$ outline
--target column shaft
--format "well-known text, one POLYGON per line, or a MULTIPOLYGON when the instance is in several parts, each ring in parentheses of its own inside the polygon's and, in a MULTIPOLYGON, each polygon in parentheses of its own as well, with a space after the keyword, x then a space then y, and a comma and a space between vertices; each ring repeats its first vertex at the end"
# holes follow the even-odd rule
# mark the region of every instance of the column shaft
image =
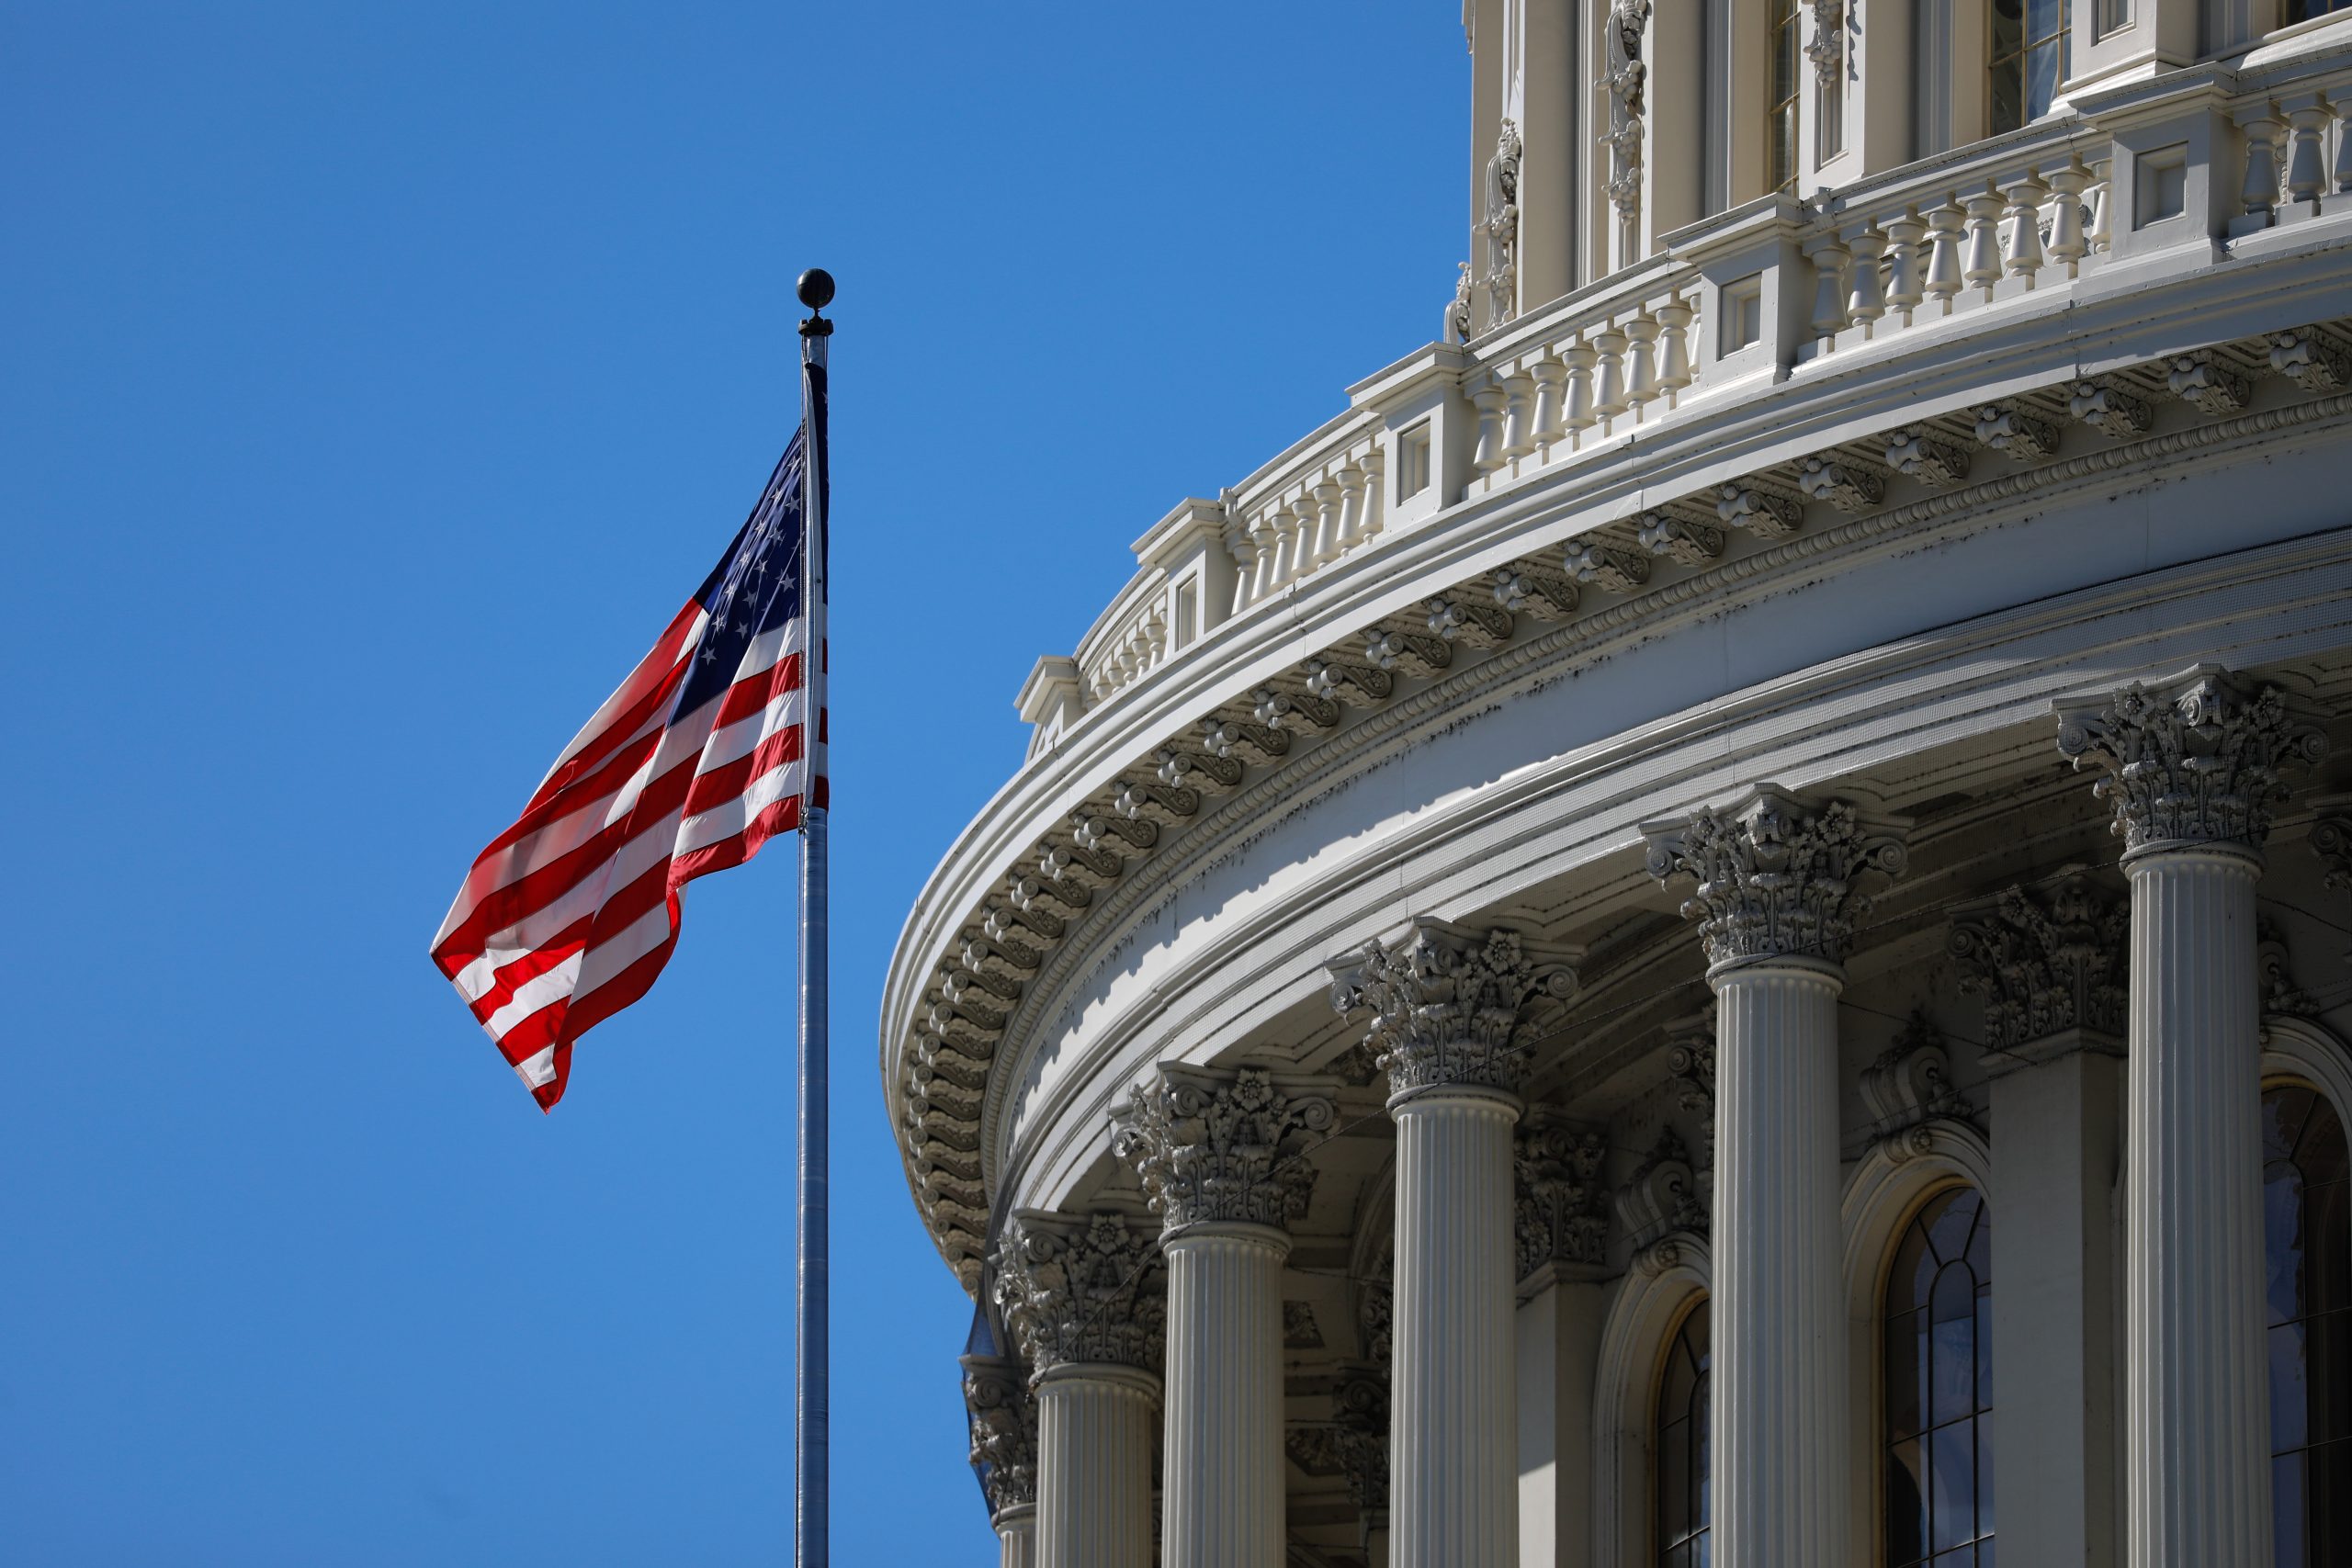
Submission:
POLYGON ((1005 1510, 993 1521, 1001 1540, 1001 1568, 1038 1568, 1035 1509, 1031 1505, 1005 1510))
POLYGON ((2127 1157, 2128 1562, 2135 1568, 2267 1568, 2272 1554, 2259 1110, 2259 998, 2255 931, 2257 860, 2229 849, 2163 850, 2129 860, 2132 891, 2127 1157))
POLYGON ((1036 1568, 1152 1568, 1152 1448, 1157 1383, 1149 1375, 1122 1365, 1074 1363, 1048 1370, 1036 1384, 1040 1423, 1036 1568))
POLYGON ((1817 1568, 1846 1559, 1839 1480, 1845 1470, 1846 1389, 1838 1128, 1837 1000, 1843 978, 1832 964, 1790 962, 1718 971, 1716 1168, 1713 1225, 1712 1529, 1717 1568, 1817 1568))
POLYGON ((1424 1091, 1391 1103, 1397 1128, 1390 1560, 1395 1568, 1517 1568, 1517 1529, 1511 1129, 1518 1117, 1517 1101, 1493 1090, 1451 1088, 1424 1091))
POLYGON ((1164 1562, 1168 1568, 1282 1568, 1285 1550, 1285 1472, 1280 1277, 1289 1243, 1283 1232, 1263 1225, 1207 1224, 1189 1227, 1163 1243, 1169 1266, 1164 1562))

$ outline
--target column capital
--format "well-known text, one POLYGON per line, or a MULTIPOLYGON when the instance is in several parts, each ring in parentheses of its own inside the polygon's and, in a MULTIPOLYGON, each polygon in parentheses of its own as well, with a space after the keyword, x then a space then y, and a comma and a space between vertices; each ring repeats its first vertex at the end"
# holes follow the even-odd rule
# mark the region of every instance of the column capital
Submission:
POLYGON ((1841 964, 1871 900, 1855 888, 1865 874, 1898 876, 1905 867, 1908 819, 1871 814, 1845 800, 1817 804, 1763 784, 1724 809, 1707 808, 1679 821, 1643 824, 1649 873, 1664 885, 1683 874, 1696 879, 1696 893, 1679 908, 1684 918, 1696 919, 1712 970, 1791 960, 1841 964))
POLYGON ((1370 1515, 1385 1512, 1388 1506, 1389 1472, 1389 1389, 1385 1371, 1363 1365, 1343 1369, 1331 1393, 1332 1416, 1327 1422, 1292 1424, 1285 1437, 1285 1449, 1301 1469, 1313 1475, 1341 1474, 1359 1512, 1370 1515))
POLYGON ((1036 1378, 1069 1364, 1115 1364, 1157 1375, 1164 1350, 1164 1266, 1151 1239, 1123 1213, 1099 1211, 1082 1218, 1022 1210, 1008 1221, 998 1246, 992 1298, 1036 1378))
POLYGON ((2079 770, 2088 764, 2103 772, 2094 794, 2114 805, 2113 832, 2126 841, 2125 859, 2159 851, 2215 848, 2258 856, 2277 804, 2287 795, 2281 773, 2290 767, 2315 762, 2326 752, 2325 738, 2316 726, 2291 710, 2283 691, 2274 685, 2253 689, 2219 666, 2201 665, 2156 684, 2132 683, 2110 694, 2061 699, 2052 705, 2059 721, 2058 748, 2079 770))
POLYGON ((1393 943, 1370 942, 1361 952, 1329 962, 1334 1006, 1342 1015, 1367 1009, 1374 1015, 1365 1040, 1389 1079, 1392 1097, 1446 1088, 1485 1089, 1515 1095, 1527 1075, 1526 1048, 1578 986, 1574 965, 1583 950, 1543 943, 1508 928, 1476 930, 1422 916, 1393 943))
POLYGON ((1524 1280, 1547 1267, 1594 1268, 1605 1265, 1609 1219, 1609 1195, 1602 1177, 1608 1142, 1604 1134, 1542 1113, 1523 1122, 1514 1143, 1516 1279, 1524 1280))
POLYGON ((970 1355, 960 1358, 970 1438, 970 1461, 980 1480, 992 1520, 1014 1507, 1034 1506, 1036 1499, 1038 1422, 1036 1406, 1023 1365, 1013 1358, 970 1355))
POLYGON ((2317 815, 2310 830, 2309 843, 2323 866, 2323 885, 2331 891, 2352 892, 2352 795, 2335 795, 2310 802, 2317 815))
POLYGON ((1984 1036, 1988 1054, 2016 1064, 2062 1055, 2075 1043, 2105 1043, 2111 1054, 2120 1052, 2128 1029, 2130 902, 2075 872, 2038 886, 2017 886, 1953 909, 1945 949, 1957 964, 1959 990, 1984 998, 1984 1036))
POLYGON ((1245 1066, 1231 1072, 1162 1065, 1148 1080, 1132 1088, 1129 1104, 1114 1114, 1113 1153, 1136 1168, 1151 1208, 1161 1216, 1163 1240, 1193 1226, 1215 1223, 1261 1225, 1285 1231, 1305 1216, 1317 1172, 1304 1156, 1336 1123, 1336 1107, 1324 1084, 1278 1079, 1267 1069, 1245 1066))

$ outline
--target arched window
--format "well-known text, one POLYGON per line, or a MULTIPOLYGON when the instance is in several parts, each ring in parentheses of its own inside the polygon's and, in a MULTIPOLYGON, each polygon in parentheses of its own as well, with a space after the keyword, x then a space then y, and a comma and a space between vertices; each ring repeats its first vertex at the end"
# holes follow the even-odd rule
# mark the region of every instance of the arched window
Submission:
POLYGON ((1709 1561, 1709 1419, 1710 1311, 1703 1298, 1687 1312, 1669 1343, 1667 1361, 1659 1381, 1655 1422, 1657 1562, 1661 1568, 1704 1568, 1709 1561))
POLYGON ((2352 1554, 2352 1213, 2347 1213, 2347 1146, 2344 1124, 2326 1096, 2302 1084, 2270 1087, 2263 1095, 2266 1249, 2272 1435, 2275 1562, 2278 1568, 2328 1568, 2352 1554))
POLYGON ((1958 1187, 1937 1195, 1915 1217, 1900 1242, 1883 1295, 1886 1568, 1992 1568, 1994 1525, 1989 1211, 1974 1189, 1958 1187))
POLYGON ((2021 127, 2049 112, 2066 70, 2067 22, 2064 0, 1990 0, 1991 34, 1987 56, 1990 76, 1987 131, 1996 134, 2021 127))

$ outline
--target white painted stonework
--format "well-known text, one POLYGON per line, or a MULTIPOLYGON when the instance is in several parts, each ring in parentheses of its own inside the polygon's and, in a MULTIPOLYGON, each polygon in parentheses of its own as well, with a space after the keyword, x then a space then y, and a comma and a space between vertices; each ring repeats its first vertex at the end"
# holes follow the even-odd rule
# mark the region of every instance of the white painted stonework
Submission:
POLYGON ((884 996, 880 1078, 918 1210, 982 1320, 966 1367, 974 1459, 1009 1564, 1672 1565, 1678 1465, 1660 1380, 1695 1305, 1708 1307, 1706 1552, 1717 1568, 1973 1562, 2100 1568, 2273 1568, 2310 1523, 2275 1518, 2263 1097, 2298 1084, 2352 1115, 2352 18, 2295 22, 2285 4, 2069 0, 2064 76, 2046 114, 1992 135, 1986 3, 1796 5, 1793 195, 1769 189, 1769 5, 1740 0, 1470 0, 1476 149, 1461 291, 1431 306, 1442 336, 1348 389, 1346 410, 1213 501, 1186 500, 1135 543, 1138 572, 1071 655, 1045 657, 1018 697, 1029 759, 945 854, 907 921, 884 996), (1976 1480, 1931 1502, 1935 1544, 1906 1553, 1902 1371, 1894 1263, 1918 1217, 1965 1189, 1988 1215, 1973 1319, 1935 1318, 2000 1370, 1935 1385, 1976 1480))

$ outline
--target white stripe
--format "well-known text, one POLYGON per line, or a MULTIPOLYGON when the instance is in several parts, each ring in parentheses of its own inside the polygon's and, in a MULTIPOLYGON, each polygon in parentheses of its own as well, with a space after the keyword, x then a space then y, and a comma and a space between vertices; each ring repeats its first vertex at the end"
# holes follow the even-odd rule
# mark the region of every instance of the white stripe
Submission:
POLYGON ((619 715, 678 663, 691 658, 710 621, 707 611, 698 610, 677 652, 671 660, 656 666, 654 680, 642 680, 661 645, 654 647, 560 754, 538 787, 567 761, 592 742, 596 735, 611 725, 619 715))
POLYGON ((768 806, 800 792, 805 773, 805 759, 793 759, 752 780, 741 794, 681 821, 676 837, 676 853, 680 855, 733 836, 768 806))
POLYGON ((502 1040, 508 1031, 543 1008, 571 994, 583 954, 574 953, 555 967, 533 977, 517 989, 508 1002, 482 1022, 492 1038, 502 1040))
POLYGON ((485 939, 481 954, 460 970, 453 981, 470 1004, 493 988, 496 970, 539 948, 565 928, 601 907, 608 892, 626 887, 673 852, 677 819, 675 816, 648 823, 617 848, 598 869, 564 894, 485 939))
POLYGON ((589 949, 579 970, 579 980, 573 998, 575 1006, 632 962, 659 947, 672 933, 666 899, 658 902, 631 924, 589 949))
POLYGON ((769 736, 800 725, 806 709, 806 692, 797 687, 771 699, 762 709, 714 732, 706 745, 697 770, 707 773, 752 753, 769 736))
POLYGON ((543 1048, 521 1063, 514 1065, 514 1069, 526 1087, 535 1089, 551 1083, 557 1076, 553 1063, 556 1047, 551 1044, 543 1048))

